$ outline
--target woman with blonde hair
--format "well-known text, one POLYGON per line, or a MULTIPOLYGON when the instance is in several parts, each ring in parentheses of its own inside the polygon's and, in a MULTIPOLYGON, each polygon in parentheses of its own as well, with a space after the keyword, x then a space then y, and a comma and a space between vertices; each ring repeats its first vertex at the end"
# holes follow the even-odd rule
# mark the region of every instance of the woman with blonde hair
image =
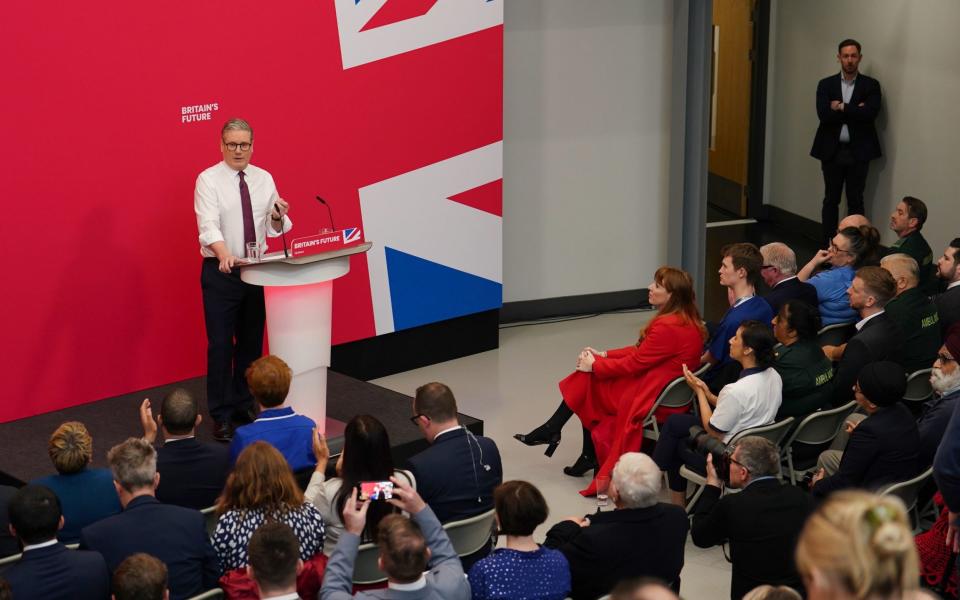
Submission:
POLYGON ((281 453, 267 442, 257 441, 248 446, 240 453, 233 471, 229 476, 217 506, 218 520, 212 540, 224 572, 247 566, 249 541, 253 534, 265 521, 283 522, 292 528, 300 543, 300 559, 307 561, 322 551, 324 539, 324 522, 319 510, 305 500, 289 466, 281 453))
MULTIPOLYGON (((589 347, 583 349, 578 357, 576 371, 561 381, 559 387, 563 401, 547 422, 526 434, 515 434, 515 438, 528 446, 547 444, 546 456, 551 456, 559 442, 562 427, 573 414, 577 414, 583 426, 583 450, 575 465, 563 469, 567 475, 581 476, 593 468, 596 476, 608 476, 622 454, 641 449, 643 425, 658 395, 669 382, 682 375, 684 365, 693 370, 698 369, 706 333, 696 303, 692 279, 685 271, 664 265, 655 272, 652 283, 648 287, 648 302, 658 309, 657 314, 641 331, 637 343, 623 348, 599 351, 589 347)), ((595 479, 582 494, 593 495, 597 488, 595 479)), ((658 411, 658 420, 667 418, 669 411, 658 411)))
POLYGON ((79 543, 80 532, 83 527, 120 512, 121 507, 110 470, 105 468, 89 468, 93 458, 93 439, 83 423, 74 421, 64 423, 55 430, 48 441, 48 454, 58 474, 38 478, 30 483, 46 486, 54 492, 60 501, 65 524, 56 537, 64 544, 79 543))
POLYGON ((810 600, 909 600, 932 597, 918 590, 918 558, 908 517, 902 501, 895 497, 878 495, 861 491, 839 491, 827 498, 808 520, 799 538, 796 553, 797 568, 803 579, 810 600))

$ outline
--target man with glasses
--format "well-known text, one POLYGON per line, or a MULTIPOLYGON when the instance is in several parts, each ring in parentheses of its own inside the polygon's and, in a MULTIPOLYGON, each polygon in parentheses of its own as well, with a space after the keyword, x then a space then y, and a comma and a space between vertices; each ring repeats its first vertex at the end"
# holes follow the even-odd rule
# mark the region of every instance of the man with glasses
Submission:
POLYGON ((795 542, 806 518, 813 508, 812 498, 798 487, 781 483, 778 479, 780 471, 780 456, 778 447, 767 439, 756 436, 747 436, 738 441, 730 458, 727 486, 743 493, 722 495, 723 481, 719 478, 711 456, 707 458, 707 473, 706 486, 695 508, 691 530, 692 541, 699 547, 705 548, 729 542, 732 560, 731 598, 738 600, 748 591, 760 585, 785 585, 801 590, 801 581, 794 567, 793 554, 795 542))
POLYGON ((201 281, 208 346, 207 355, 207 401, 216 440, 230 441, 233 431, 233 422, 250 422, 253 403, 244 376, 246 368, 262 354, 265 317, 263 289, 241 281, 237 261, 248 254, 248 248, 262 253, 266 246, 266 237, 277 237, 290 230, 293 224, 287 215, 289 204, 279 197, 271 173, 250 164, 254 139, 252 127, 242 119, 230 119, 221 129, 220 150, 224 160, 202 172, 197 178, 195 192, 195 208, 203 263, 201 281))
POLYGON ((795 252, 785 244, 778 242, 773 242, 763 246, 759 249, 763 259, 760 275, 770 290, 763 298, 769 303, 774 314, 779 314, 781 307, 789 301, 795 299, 805 302, 818 312, 819 302, 816 289, 813 285, 799 280, 797 276, 797 268, 795 252))
POLYGON ((932 398, 924 404, 922 412, 918 421, 921 443, 920 457, 922 466, 932 464, 938 446, 943 437, 957 401, 960 396, 960 369, 956 360, 960 355, 960 325, 954 325, 949 331, 943 345, 939 350, 929 378, 934 393, 932 398))
MULTIPOLYGON (((954 408, 935 454, 933 466, 933 473, 936 484, 944 499, 949 511, 949 524, 946 541, 954 553, 960 551, 960 535, 958 535, 958 519, 960 519, 960 412, 954 402, 954 408)), ((954 376, 958 369, 957 360, 960 356, 960 326, 954 325, 948 332, 944 346, 939 353, 935 367, 939 367, 941 374, 948 371, 954 376)))

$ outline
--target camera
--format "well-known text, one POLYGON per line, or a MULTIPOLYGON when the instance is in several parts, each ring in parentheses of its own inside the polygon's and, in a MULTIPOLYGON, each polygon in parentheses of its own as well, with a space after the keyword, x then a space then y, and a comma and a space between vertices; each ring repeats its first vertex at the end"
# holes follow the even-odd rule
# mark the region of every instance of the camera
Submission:
POLYGON ((689 443, 692 450, 706 457, 708 454, 713 456, 713 465, 719 478, 729 484, 730 462, 732 451, 726 444, 710 435, 702 428, 702 427, 694 425, 689 429, 689 443))

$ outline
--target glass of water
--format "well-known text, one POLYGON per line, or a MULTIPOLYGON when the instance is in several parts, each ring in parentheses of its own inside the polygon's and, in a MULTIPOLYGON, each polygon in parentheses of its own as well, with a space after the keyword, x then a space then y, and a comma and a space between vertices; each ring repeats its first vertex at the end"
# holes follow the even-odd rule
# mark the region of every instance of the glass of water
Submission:
POLYGON ((259 262, 262 256, 262 250, 257 242, 251 242, 246 244, 246 257, 248 261, 252 263, 259 262))
POLYGON ((610 477, 606 476, 597 477, 597 513, 601 512, 603 508, 608 505, 608 490, 610 482, 610 477))

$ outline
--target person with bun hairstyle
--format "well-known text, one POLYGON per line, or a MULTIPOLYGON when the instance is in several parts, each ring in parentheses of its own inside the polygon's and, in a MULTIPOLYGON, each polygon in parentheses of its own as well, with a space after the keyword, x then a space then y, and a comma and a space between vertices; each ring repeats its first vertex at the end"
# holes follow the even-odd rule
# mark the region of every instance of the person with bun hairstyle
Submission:
POLYGON ((821 250, 798 272, 798 279, 808 282, 816 288, 819 302, 819 312, 824 326, 839 323, 850 323, 857 320, 856 310, 850 306, 846 292, 853 280, 857 268, 869 265, 875 265, 879 259, 879 245, 880 235, 876 228, 867 226, 843 228, 833 237, 827 249, 821 250), (825 265, 829 268, 814 274, 816 270, 825 265))
POLYGON ((796 562, 810 600, 916 600, 933 597, 918 590, 918 560, 912 532, 904 505, 899 498, 852 490, 835 493, 825 500, 806 522, 797 544, 796 562))
POLYGON ((683 506, 686 483, 679 473, 680 467, 685 465, 701 474, 706 474, 706 458, 689 447, 691 426, 702 426, 706 433, 726 443, 738 432, 747 428, 769 424, 773 422, 782 401, 782 379, 773 367, 776 339, 767 324, 756 321, 744 321, 730 340, 730 356, 742 366, 739 379, 727 385, 715 396, 704 381, 684 367, 684 373, 687 383, 696 393, 700 416, 689 414, 677 414, 668 418, 661 432, 653 457, 660 469, 667 472, 673 503, 683 506))

